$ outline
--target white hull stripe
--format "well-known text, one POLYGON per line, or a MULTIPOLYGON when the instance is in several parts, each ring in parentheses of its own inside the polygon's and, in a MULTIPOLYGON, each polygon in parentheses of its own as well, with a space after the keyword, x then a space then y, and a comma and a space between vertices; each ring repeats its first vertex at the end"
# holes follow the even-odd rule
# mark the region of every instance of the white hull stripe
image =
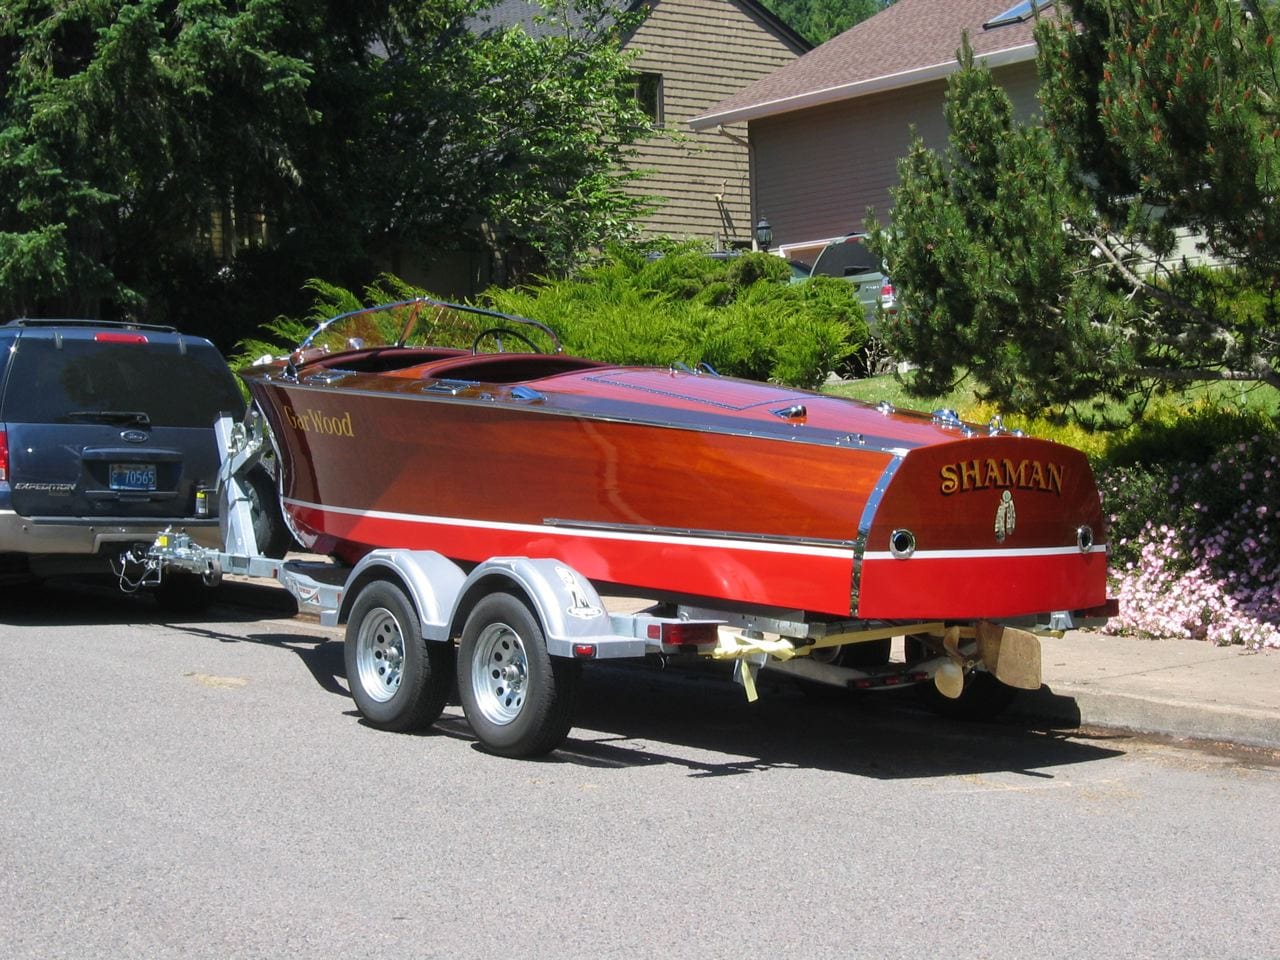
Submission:
MULTIPOLYGON (((995 548, 985 549, 939 550, 932 551, 916 550, 908 559, 950 560, 955 559, 1013 559, 1106 553, 1106 544, 1096 544, 1087 551, 1083 551, 1077 546, 1012 549, 995 548)), ((898 560, 890 551, 867 551, 863 557, 864 561, 898 560)))
POLYGON ((853 547, 826 547, 813 544, 788 543, 691 535, 675 535, 655 533, 559 527, 536 524, 522 524, 497 521, 409 514, 321 505, 285 497, 284 503, 292 506, 331 514, 426 525, 478 528, 542 536, 552 535, 574 539, 589 539, 705 547, 710 549, 781 554, 852 561, 853 547))

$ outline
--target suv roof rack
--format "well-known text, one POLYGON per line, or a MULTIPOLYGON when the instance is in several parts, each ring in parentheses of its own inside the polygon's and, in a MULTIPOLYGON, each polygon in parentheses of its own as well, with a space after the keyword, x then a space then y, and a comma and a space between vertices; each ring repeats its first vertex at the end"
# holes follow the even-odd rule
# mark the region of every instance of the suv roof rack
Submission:
POLYGON ((177 328, 167 325, 149 324, 132 321, 73 319, 32 318, 21 317, 9 321, 5 326, 53 327, 58 326, 89 327, 140 330, 146 330, 159 332, 178 333, 177 328))

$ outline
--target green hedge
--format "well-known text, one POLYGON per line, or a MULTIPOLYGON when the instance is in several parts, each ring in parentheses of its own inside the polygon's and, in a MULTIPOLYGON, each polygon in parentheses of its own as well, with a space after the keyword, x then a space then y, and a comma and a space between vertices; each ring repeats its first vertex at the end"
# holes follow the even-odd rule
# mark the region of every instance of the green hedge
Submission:
POLYGON ((867 339, 863 310, 849 284, 823 277, 792 283, 788 264, 777 257, 753 252, 718 260, 699 247, 686 245, 648 253, 638 248, 614 248, 598 263, 574 277, 516 290, 488 289, 481 299, 500 311, 527 315, 548 324, 560 334, 568 351, 614 363, 667 365, 675 362, 708 364, 722 374, 815 388, 867 339))

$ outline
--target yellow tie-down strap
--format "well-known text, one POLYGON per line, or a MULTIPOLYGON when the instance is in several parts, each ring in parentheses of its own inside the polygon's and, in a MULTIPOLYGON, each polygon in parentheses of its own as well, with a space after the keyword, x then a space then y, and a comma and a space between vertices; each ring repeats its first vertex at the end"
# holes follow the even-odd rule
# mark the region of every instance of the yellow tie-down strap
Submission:
POLYGON ((754 702, 759 698, 755 684, 755 674, 767 656, 786 661, 797 655, 797 650, 792 641, 782 638, 749 637, 738 631, 723 627, 719 630, 717 646, 711 652, 712 658, 718 660, 738 660, 737 675, 744 688, 748 701, 754 702))

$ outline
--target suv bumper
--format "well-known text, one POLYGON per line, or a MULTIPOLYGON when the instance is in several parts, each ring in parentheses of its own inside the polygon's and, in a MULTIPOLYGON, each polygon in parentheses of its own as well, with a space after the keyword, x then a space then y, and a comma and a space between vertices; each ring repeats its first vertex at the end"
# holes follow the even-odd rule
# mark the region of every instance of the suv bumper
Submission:
POLYGON ((12 511, 0 510, 0 553, 15 553, 33 555, 96 555, 109 547, 134 543, 150 543, 162 531, 169 527, 189 534, 195 542, 203 546, 221 549, 222 539, 217 518, 194 520, 189 518, 153 519, 143 522, 133 519, 96 518, 92 520, 70 521, 63 519, 44 520, 20 516, 12 511))

